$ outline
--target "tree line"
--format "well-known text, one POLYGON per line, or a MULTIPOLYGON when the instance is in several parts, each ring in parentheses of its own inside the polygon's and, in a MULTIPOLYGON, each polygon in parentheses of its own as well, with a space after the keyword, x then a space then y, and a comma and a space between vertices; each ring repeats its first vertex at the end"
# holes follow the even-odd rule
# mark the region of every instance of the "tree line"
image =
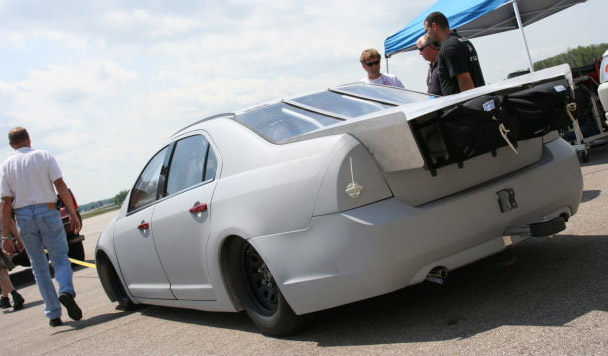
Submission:
POLYGON ((580 46, 573 49, 568 49, 564 52, 557 55, 534 63, 534 69, 539 70, 566 63, 572 68, 580 67, 593 64, 595 60, 601 57, 608 48, 608 43, 602 43, 586 46, 580 46))
POLYGON ((105 199, 97 201, 79 205, 79 211, 83 212, 95 209, 108 207, 115 206, 121 206, 126 197, 128 193, 128 190, 122 190, 112 198, 105 199))

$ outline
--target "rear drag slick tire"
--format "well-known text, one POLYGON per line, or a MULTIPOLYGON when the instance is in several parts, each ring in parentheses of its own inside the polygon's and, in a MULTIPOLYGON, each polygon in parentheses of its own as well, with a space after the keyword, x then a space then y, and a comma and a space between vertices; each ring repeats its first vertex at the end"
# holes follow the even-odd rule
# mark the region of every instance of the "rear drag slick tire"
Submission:
POLYGON ((242 241, 233 245, 231 255, 237 263, 237 279, 239 295, 246 312, 256 326, 265 334, 275 336, 285 336, 293 334, 301 330, 307 324, 308 315, 296 315, 283 296, 266 264, 255 249, 247 241, 242 241))

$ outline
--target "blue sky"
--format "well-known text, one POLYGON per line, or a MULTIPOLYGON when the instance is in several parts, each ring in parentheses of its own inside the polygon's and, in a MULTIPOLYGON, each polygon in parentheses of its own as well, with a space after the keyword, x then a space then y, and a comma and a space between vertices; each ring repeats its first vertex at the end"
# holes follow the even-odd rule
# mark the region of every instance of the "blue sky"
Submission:
MULTIPOLYGON (((360 79, 364 74, 357 59, 362 49, 373 47, 382 52, 384 39, 401 28, 432 4, 434 0, 400 1, 323 0, 299 1, 206 1, 202 0, 148 1, 66 1, 0 0, 0 160, 11 155, 5 132, 15 126, 24 126, 30 131, 34 147, 51 151, 58 159, 66 180, 81 204, 112 197, 121 190, 128 189, 147 160, 169 135, 194 120, 219 113, 233 111, 275 98, 316 90, 360 79)), ((608 1, 589 0, 525 28, 533 62, 578 46, 608 42, 608 1)), ((487 83, 504 79, 508 73, 528 67, 518 31, 474 39, 487 83)), ((425 90, 426 64, 416 51, 394 55, 390 60, 390 72, 398 76, 408 89, 425 90)))

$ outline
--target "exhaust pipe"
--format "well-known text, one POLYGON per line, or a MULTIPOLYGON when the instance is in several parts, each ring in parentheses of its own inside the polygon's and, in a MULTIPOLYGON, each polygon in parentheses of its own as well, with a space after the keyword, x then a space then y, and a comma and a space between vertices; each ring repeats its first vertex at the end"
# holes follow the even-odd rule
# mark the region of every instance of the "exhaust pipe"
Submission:
POLYGON ((434 267, 428 274, 425 280, 442 285, 447 277, 448 276, 448 272, 447 268, 443 267, 434 267))

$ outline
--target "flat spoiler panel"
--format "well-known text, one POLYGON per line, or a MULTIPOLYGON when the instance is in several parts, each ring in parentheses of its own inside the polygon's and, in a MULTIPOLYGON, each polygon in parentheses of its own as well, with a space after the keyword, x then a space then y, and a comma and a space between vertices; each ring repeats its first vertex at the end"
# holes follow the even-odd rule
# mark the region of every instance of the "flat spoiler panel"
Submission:
POLYGON ((407 123, 418 118, 428 117, 479 97, 516 92, 538 84, 565 78, 572 85, 572 75, 569 66, 566 64, 494 83, 458 94, 425 101, 406 104, 357 118, 352 119, 281 142, 287 143, 309 139, 317 137, 340 134, 351 134, 365 145, 376 160, 383 171, 392 172, 423 167, 426 163, 431 163, 428 168, 432 170, 433 162, 425 162, 425 157, 421 151, 412 130, 413 123, 407 123))
POLYGON ((409 121, 428 114, 443 108, 451 107, 459 103, 465 102, 477 97, 484 95, 496 95, 502 92, 507 92, 528 87, 535 84, 561 79, 567 79, 571 88, 574 88, 572 73, 568 64, 563 64, 558 66, 553 67, 490 84, 457 94, 441 97, 431 100, 432 105, 427 102, 423 102, 408 104, 403 106, 403 111, 409 121))
POLYGON ((397 107, 377 114, 349 120, 327 128, 315 131, 281 142, 287 143, 331 135, 350 134, 366 146, 383 171, 390 172, 407 169, 423 167, 425 163, 404 113, 397 107))

